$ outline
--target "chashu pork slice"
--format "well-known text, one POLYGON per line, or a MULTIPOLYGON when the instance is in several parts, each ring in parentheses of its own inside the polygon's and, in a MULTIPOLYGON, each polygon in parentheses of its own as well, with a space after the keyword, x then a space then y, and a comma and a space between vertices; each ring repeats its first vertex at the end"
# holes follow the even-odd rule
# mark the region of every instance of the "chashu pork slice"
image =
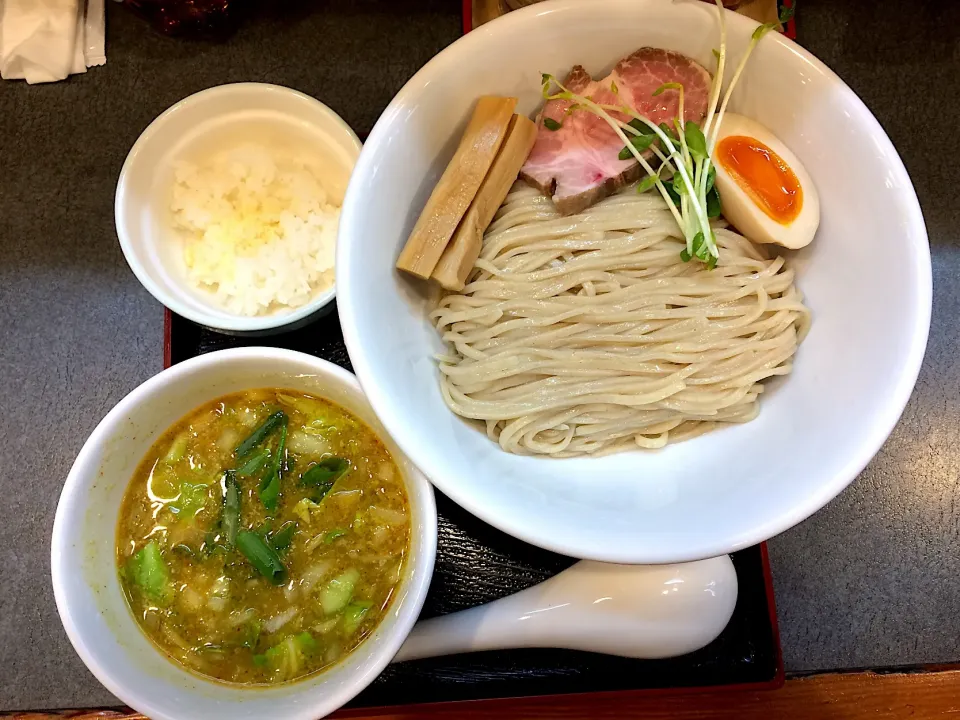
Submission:
MULTIPOLYGON (((607 122, 591 112, 579 108, 567 116, 566 111, 572 102, 564 100, 551 100, 546 103, 537 118, 538 130, 537 140, 521 171, 521 178, 552 197, 559 212, 566 215, 578 213, 627 184, 637 181, 643 172, 636 159, 621 160, 617 157, 625 145, 607 122), (552 131, 543 124, 547 117, 561 125, 552 131)), ((681 83, 684 88, 684 121, 702 123, 707 110, 712 77, 705 68, 683 54, 663 49, 645 47, 620 60, 610 74, 597 82, 580 66, 574 66, 563 84, 574 93, 588 97, 598 104, 622 105, 626 103, 640 114, 656 123, 667 122, 671 127, 679 112, 679 91, 667 90, 654 98, 653 92, 666 83, 681 83), (612 91, 615 82, 618 93, 612 91)), ((625 122, 630 118, 620 113, 610 113, 625 122)))

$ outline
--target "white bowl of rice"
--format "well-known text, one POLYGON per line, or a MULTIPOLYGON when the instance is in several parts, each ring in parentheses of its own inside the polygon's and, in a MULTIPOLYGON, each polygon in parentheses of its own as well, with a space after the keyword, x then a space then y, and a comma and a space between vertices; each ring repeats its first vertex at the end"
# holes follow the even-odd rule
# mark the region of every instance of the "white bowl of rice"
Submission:
POLYGON ((335 251, 340 206, 361 145, 355 133, 335 112, 315 99, 285 87, 253 82, 219 86, 189 96, 160 115, 141 135, 126 158, 118 183, 115 204, 117 233, 128 264, 148 291, 172 311, 204 326, 232 334, 264 334, 303 326, 331 309, 335 293, 334 277, 335 251))

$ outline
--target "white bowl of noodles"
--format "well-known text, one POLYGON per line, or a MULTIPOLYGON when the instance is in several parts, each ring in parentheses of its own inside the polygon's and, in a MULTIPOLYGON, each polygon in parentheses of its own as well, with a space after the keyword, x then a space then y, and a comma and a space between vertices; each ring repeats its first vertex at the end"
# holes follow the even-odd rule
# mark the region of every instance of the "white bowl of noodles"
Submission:
MULTIPOLYGON (((771 33, 757 46, 729 108, 770 128, 800 159, 819 191, 821 223, 813 243, 800 251, 782 253, 813 321, 787 376, 764 380, 757 417, 661 448, 564 459, 506 452, 477 426, 458 417, 444 403, 436 355, 449 352, 431 321, 438 295, 395 270, 397 256, 448 159, 477 97, 486 93, 519 97, 518 113, 533 113, 541 104, 541 72, 562 76, 577 63, 599 78, 620 58, 644 45, 680 51, 710 69, 719 34, 718 10, 708 3, 653 0, 557 0, 514 12, 463 37, 430 62, 404 87, 384 113, 366 142, 346 195, 339 232, 337 278, 341 324, 355 370, 373 409, 402 449, 442 491, 483 520, 523 540, 571 556, 624 563, 664 563, 716 556, 760 542, 805 519, 842 491, 874 456, 896 423, 913 389, 926 344, 931 308, 931 268, 925 228, 912 184, 893 146, 867 108, 835 74, 793 42, 771 33)), ((728 50, 734 59, 743 53, 757 24, 727 12, 728 50)))

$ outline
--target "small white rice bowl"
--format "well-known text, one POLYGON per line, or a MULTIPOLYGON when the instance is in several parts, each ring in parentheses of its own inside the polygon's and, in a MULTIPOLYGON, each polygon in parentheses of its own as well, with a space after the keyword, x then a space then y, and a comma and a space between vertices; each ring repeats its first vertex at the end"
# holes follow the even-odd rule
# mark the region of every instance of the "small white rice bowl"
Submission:
POLYGON ((239 315, 254 316, 299 307, 333 285, 335 252, 339 207, 327 201, 329 197, 321 182, 321 169, 313 166, 310 160, 285 150, 247 143, 217 153, 202 164, 182 161, 176 167, 170 208, 174 226, 180 236, 186 277, 197 290, 211 292, 215 302, 226 311, 239 315))
POLYGON ((313 98, 285 87, 255 83, 241 83, 211 88, 185 98, 155 119, 133 146, 120 173, 115 202, 117 235, 125 258, 144 287, 171 311, 200 325, 234 335, 264 335, 302 327, 331 311, 336 292, 334 277, 335 244, 340 206, 361 145, 356 135, 337 113, 313 98))

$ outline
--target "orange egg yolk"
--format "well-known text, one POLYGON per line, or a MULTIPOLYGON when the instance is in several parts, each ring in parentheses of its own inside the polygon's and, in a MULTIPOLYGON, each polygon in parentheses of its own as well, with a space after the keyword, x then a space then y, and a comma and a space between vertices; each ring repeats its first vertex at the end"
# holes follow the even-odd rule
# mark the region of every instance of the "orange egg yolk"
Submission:
POLYGON ((720 141, 715 152, 716 161, 723 166, 750 197, 769 217, 780 224, 787 225, 794 221, 801 211, 803 202, 803 192, 797 177, 787 163, 770 148, 756 138, 741 136, 727 136, 720 141))

